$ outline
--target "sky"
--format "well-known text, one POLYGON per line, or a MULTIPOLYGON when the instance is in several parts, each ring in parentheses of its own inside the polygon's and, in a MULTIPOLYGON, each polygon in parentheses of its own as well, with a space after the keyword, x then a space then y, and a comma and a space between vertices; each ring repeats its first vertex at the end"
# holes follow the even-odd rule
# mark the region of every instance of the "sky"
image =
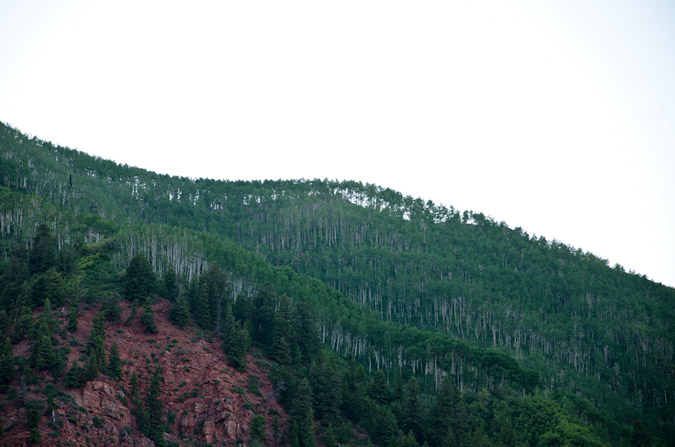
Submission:
POLYGON ((184 1, 8 0, 0 3, 0 120, 28 134, 101 157, 166 174, 219 179, 348 179, 371 183, 458 209, 481 212, 509 225, 587 251, 666 285, 675 286, 675 3, 669 0, 431 1, 184 1))

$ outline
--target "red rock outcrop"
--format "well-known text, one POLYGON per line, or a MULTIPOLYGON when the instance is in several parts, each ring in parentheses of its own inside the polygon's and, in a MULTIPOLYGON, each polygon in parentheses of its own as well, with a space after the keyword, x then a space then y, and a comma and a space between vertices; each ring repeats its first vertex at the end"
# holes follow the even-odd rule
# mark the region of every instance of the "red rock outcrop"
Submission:
MULTIPOLYGON (((280 422, 286 419, 285 411, 274 399, 273 388, 267 377, 266 361, 249 354, 246 372, 240 372, 227 365, 227 359, 220 342, 192 328, 181 329, 167 321, 169 302, 161 298, 154 307, 155 319, 159 329, 158 334, 146 334, 138 318, 130 325, 106 324, 106 349, 117 343, 124 373, 123 378, 118 381, 102 374, 81 389, 59 391, 54 401, 57 407, 50 411, 43 401, 39 429, 43 446, 83 446, 87 445, 143 447, 155 444, 138 430, 131 400, 128 395, 130 378, 133 371, 137 374, 142 397, 156 368, 161 368, 164 379, 161 388, 165 414, 170 423, 170 431, 164 436, 167 442, 182 445, 188 440, 219 446, 234 446, 238 440, 248 442, 251 419, 257 414, 264 415, 268 422, 265 428, 267 445, 273 445, 273 417, 278 414, 280 422), (257 383, 259 392, 250 392, 250 383, 257 383)), ((44 386, 53 380, 49 375, 40 375, 36 384, 27 386, 24 396, 9 395, 0 397, 0 415, 5 431, 0 440, 0 446, 30 446, 25 410, 22 406, 21 401, 44 400, 44 386)), ((94 308, 82 311, 77 332, 74 336, 80 345, 71 347, 68 364, 82 356, 95 312, 94 308)), ((15 348, 15 355, 25 354, 29 348, 25 342, 15 348)), ((130 314, 129 306, 125 303, 121 322, 130 314)), ((18 381, 13 388, 22 388, 18 381)), ((62 389, 59 380, 56 389, 62 389)))

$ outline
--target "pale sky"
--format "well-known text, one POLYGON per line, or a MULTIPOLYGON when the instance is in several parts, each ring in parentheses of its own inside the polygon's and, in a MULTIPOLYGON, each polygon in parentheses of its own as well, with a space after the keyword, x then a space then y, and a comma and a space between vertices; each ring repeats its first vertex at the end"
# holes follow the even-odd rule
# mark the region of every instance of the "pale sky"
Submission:
POLYGON ((675 3, 669 0, 449 1, 126 1, 3 0, 0 4, 0 120, 42 139, 127 164, 174 175, 223 179, 274 179, 309 178, 350 179, 373 183, 462 210, 480 211, 511 226, 583 249, 670 286, 675 285, 675 3))

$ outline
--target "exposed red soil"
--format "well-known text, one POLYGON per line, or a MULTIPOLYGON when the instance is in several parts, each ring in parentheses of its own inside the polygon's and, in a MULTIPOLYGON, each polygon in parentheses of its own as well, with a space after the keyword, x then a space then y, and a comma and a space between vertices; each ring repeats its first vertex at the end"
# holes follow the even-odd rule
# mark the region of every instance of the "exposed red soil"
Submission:
MULTIPOLYGON (((102 374, 96 379, 87 383, 82 389, 66 390, 67 395, 56 400, 58 407, 52 412, 46 412, 44 404, 39 428, 44 446, 152 446, 152 442, 137 429, 127 393, 132 372, 137 372, 142 396, 156 367, 162 367, 164 381, 161 387, 165 414, 173 413, 175 417, 165 440, 182 445, 210 444, 214 446, 234 446, 239 439, 247 445, 251 420, 257 413, 266 417, 266 445, 273 445, 273 418, 278 413, 280 422, 287 419, 285 411, 276 401, 271 384, 267 377, 266 360, 249 354, 246 372, 242 373, 227 365, 227 359, 219 339, 208 340, 194 328, 179 329, 168 321, 169 301, 160 298, 153 307, 159 332, 155 334, 146 334, 140 319, 143 309, 138 309, 138 316, 131 325, 107 323, 105 344, 108 352, 114 341, 118 344, 124 377, 116 381, 102 374), (260 395, 249 392, 248 385, 251 376, 257 377, 260 395)), ((17 397, 0 396, 0 417, 5 428, 0 446, 30 446, 25 410, 20 401, 44 400, 44 394, 40 392, 51 379, 49 375, 41 375, 38 384, 21 386, 17 380, 13 387, 26 390, 17 397)), ((78 331, 74 336, 80 346, 72 346, 67 367, 83 355, 96 309, 81 310, 78 331)), ((30 345, 26 340, 13 348, 15 356, 28 356, 30 345)), ((126 320, 131 311, 128 303, 123 303, 122 323, 126 320)))

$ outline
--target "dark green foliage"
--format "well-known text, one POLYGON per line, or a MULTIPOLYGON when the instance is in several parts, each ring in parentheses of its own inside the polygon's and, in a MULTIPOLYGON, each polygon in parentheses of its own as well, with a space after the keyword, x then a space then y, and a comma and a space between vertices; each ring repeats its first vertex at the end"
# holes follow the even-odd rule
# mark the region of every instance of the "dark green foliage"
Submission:
POLYGON ((651 446, 651 442, 647 433, 646 432, 644 425, 641 421, 636 420, 633 424, 633 432, 630 439, 630 447, 647 447, 651 446))
MULTIPOLYGON (((3 253, 18 252, 1 263, 0 308, 7 313, 12 341, 40 341, 23 306, 43 304, 50 267, 62 276, 67 296, 96 302, 111 292, 126 294, 127 281, 120 287, 121 259, 141 248, 152 251, 154 267, 164 271, 162 293, 167 293, 167 268, 175 267, 180 278, 193 278, 185 293, 196 322, 206 330, 220 330, 233 347, 235 328, 250 331, 260 347, 282 366, 277 373, 280 397, 294 401, 300 376, 320 377, 320 348, 329 348, 339 357, 354 358, 353 363, 338 361, 334 366, 342 384, 339 415, 368 430, 373 440, 407 443, 412 430, 418 444, 449 445, 491 444, 501 446, 567 445, 628 444, 633 419, 643 420, 647 436, 656 435, 660 444, 675 438, 674 405, 670 372, 673 361, 673 290, 615 268, 593 255, 510 228, 479 213, 457 211, 373 185, 327 181, 221 182, 173 178, 122 166, 26 137, 8 126, 0 125, 0 171, 8 188, 0 186, 0 205, 9 212, 26 210, 23 234, 2 235, 3 253), (60 240, 97 240, 75 246, 70 261, 49 262, 29 274, 22 237, 32 234, 38 222, 49 222, 60 240), (294 298, 287 317, 280 317, 282 300, 271 330, 263 332, 254 290, 269 282, 276 293, 294 298), (445 430, 440 429, 435 411, 445 412, 437 379, 446 375, 463 388, 450 399, 456 407, 445 430), (231 275, 238 292, 217 294, 203 266, 214 261, 231 275), (413 415, 417 408, 404 381, 418 376, 422 434, 413 415), (388 396, 371 386, 378 368, 391 380, 388 396), (234 323, 227 325, 223 307, 233 298, 234 323), (391 434, 394 419, 402 430, 391 434)), ((300 444, 298 419, 293 442, 300 444)), ((154 277, 150 291, 137 298, 143 300, 154 291, 154 277)), ((324 403, 315 402, 317 414, 324 403)))
POLYGON ((437 399, 430 411, 429 418, 428 441, 433 445, 442 445, 447 434, 448 427, 451 428, 460 445, 466 435, 467 425, 467 419, 465 406, 461 394, 457 388, 448 377, 445 376, 437 393, 437 399))
POLYGON ((5 338, 3 343, 0 346, 0 393, 6 393, 11 382, 14 376, 14 364, 13 349, 9 339, 5 338))
POLYGON ((18 306, 18 299, 21 292, 22 286, 29 278, 28 255, 24 246, 18 245, 12 251, 9 262, 2 275, 0 283, 0 308, 10 314, 18 306))
POLYGON ((412 432, 417 440, 423 440, 423 421, 424 417, 419 394, 419 383, 417 377, 412 377, 406 385, 405 390, 403 425, 404 429, 409 432, 412 432))
POLYGON ((56 252, 53 239, 51 235, 51 229, 44 223, 42 223, 38 226, 37 231, 32 243, 32 248, 29 259, 29 269, 32 274, 45 272, 55 265, 56 257, 56 252))
POLYGON ((375 374, 371 388, 370 395, 372 399, 381 404, 385 404, 389 402, 390 398, 390 394, 389 385, 386 377, 383 370, 379 369, 375 374))
POLYGON ((110 377, 117 380, 121 378, 122 376, 121 361, 119 355, 119 351, 118 346, 116 342, 114 342, 111 347, 107 367, 107 372, 110 377))
POLYGON ((326 435, 324 441, 324 445, 327 447, 336 447, 336 440, 332 425, 333 424, 329 424, 326 431, 326 435))
POLYGON ((114 323, 119 323, 121 319, 122 309, 118 301, 117 297, 113 294, 108 294, 104 299, 103 307, 103 311, 105 316, 105 320, 114 323))
POLYGON ((140 300, 136 299, 132 302, 132 308, 130 314, 124 324, 128 326, 132 324, 137 315, 137 313, 139 305, 139 301, 140 300))
POLYGON ((30 401, 25 404, 27 421, 27 425, 30 430, 30 434, 29 441, 32 444, 37 444, 41 442, 41 438, 38 427, 41 417, 40 412, 40 408, 38 403, 34 401, 30 401))
POLYGON ((291 333, 290 318, 290 298, 284 293, 279 300, 279 308, 274 319, 274 328, 272 332, 272 343, 270 355, 273 360, 284 366, 290 365, 291 359, 291 353, 289 343, 293 338, 291 333))
POLYGON ((242 371, 246 369, 246 355, 250 342, 250 338, 248 330, 244 328, 237 322, 232 329, 228 330, 228 337, 225 343, 225 350, 228 357, 228 364, 242 371))
POLYGON ((9 317, 8 316, 4 309, 0 309, 0 336, 6 334, 8 329, 10 325, 9 317))
POLYGON ((172 301, 175 301, 178 296, 180 291, 177 281, 176 273, 172 265, 170 265, 165 271, 163 276, 162 295, 172 301))
POLYGON ((67 389, 79 388, 86 383, 86 376, 85 369, 80 366, 75 360, 71 367, 67 372, 63 379, 63 386, 67 389))
POLYGON ((163 434, 165 430, 165 424, 163 420, 163 410, 164 406, 161 400, 161 384, 164 380, 162 374, 161 368, 155 368, 150 384, 144 398, 144 402, 145 408, 143 421, 140 425, 144 433, 154 442, 157 447, 161 447, 166 445, 164 439, 163 434))
POLYGON ((15 344, 23 340, 33 329, 34 319, 30 308, 24 306, 21 308, 21 312, 18 318, 15 323, 11 336, 11 341, 15 344))
POLYGON ((259 286, 253 302, 253 306, 254 310, 252 323, 253 329, 253 339, 258 342, 269 346, 272 342, 272 332, 274 327, 276 298, 274 288, 270 282, 267 282, 259 286))
POLYGON ((309 373, 312 389, 314 416, 319 420, 326 423, 338 420, 339 410, 341 404, 342 394, 342 378, 337 363, 333 361, 326 355, 320 355, 317 359, 312 362, 309 373))
POLYGON ((171 305, 169 313, 169 320, 177 326, 180 327, 184 327, 188 325, 190 321, 190 315, 189 306, 187 300, 181 296, 171 305))
POLYGON ((131 260, 126 270, 125 281, 125 298, 131 301, 137 300, 143 301, 155 290, 155 276, 152 267, 143 254, 137 253, 131 260))
POLYGON ((265 436, 264 427, 267 422, 264 416, 260 415, 253 416, 249 430, 250 439, 264 440, 265 436))
POLYGON ((88 358, 85 364, 85 374, 86 380, 92 380, 97 377, 99 372, 105 371, 106 362, 105 341, 105 311, 101 309, 95 316, 93 320, 86 348, 88 358))
POLYGON ((300 302, 297 307, 297 311, 298 315, 296 323, 297 342, 302 363, 309 363, 317 354, 320 347, 320 342, 318 330, 318 326, 313 308, 308 303, 300 302))
POLYGON ((36 341, 32 345, 30 358, 29 362, 31 367, 41 370, 50 370, 58 368, 58 357, 52 345, 51 332, 45 323, 42 323, 38 329, 38 333, 36 341))
POLYGON ((75 300, 71 300, 69 304, 66 327, 69 332, 76 332, 78 327, 78 311, 79 307, 77 302, 75 300))
POLYGON ((145 299, 144 307, 144 311, 141 320, 147 333, 155 334, 159 331, 154 318, 154 312, 152 306, 152 301, 149 297, 145 299))

